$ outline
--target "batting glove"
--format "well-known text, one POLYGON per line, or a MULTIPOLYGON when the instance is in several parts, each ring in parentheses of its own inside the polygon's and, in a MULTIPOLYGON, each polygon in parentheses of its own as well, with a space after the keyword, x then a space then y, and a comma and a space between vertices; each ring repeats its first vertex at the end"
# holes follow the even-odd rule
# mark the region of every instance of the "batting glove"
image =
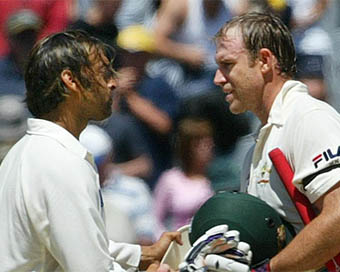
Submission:
POLYGON ((249 272, 252 255, 249 244, 239 241, 239 231, 228 231, 228 225, 219 225, 210 229, 195 242, 193 246, 186 255, 184 262, 179 265, 180 272, 204 272, 208 270, 210 271, 227 272, 249 272))

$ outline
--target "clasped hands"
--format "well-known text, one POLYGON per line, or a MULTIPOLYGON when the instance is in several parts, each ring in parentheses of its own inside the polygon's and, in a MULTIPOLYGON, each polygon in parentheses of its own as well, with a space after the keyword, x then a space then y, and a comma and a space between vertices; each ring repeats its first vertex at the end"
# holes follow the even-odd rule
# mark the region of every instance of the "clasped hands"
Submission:
POLYGON ((210 229, 196 241, 185 257, 185 260, 179 266, 179 272, 201 272, 208 271, 235 272, 246 272, 250 271, 250 267, 252 255, 249 244, 240 241, 239 236, 239 232, 235 230, 228 230, 228 225, 219 225, 210 229))
MULTIPOLYGON (((179 266, 177 271, 182 272, 204 272, 208 271, 227 272, 252 272, 257 271, 266 272, 270 271, 269 263, 269 259, 264 260, 262 263, 255 268, 251 268, 251 263, 253 254, 248 243, 240 241, 240 233, 235 230, 228 230, 228 225, 219 225, 210 229, 196 241, 186 254, 183 261, 179 266)), ((157 264, 152 267, 149 267, 147 272, 175 272, 167 265, 161 265, 157 264)))

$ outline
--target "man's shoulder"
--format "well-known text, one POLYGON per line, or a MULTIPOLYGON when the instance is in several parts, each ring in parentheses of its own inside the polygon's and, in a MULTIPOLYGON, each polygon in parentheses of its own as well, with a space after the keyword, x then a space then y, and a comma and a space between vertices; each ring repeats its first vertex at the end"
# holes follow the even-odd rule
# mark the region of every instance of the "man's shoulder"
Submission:
POLYGON ((305 94, 300 94, 295 97, 288 103, 288 107, 293 114, 288 115, 291 119, 300 120, 304 119, 307 120, 319 115, 324 116, 334 115, 338 117, 336 118, 340 118, 339 114, 334 107, 326 102, 317 99, 309 95, 305 94))
POLYGON ((59 142, 52 138, 44 136, 38 135, 26 135, 18 147, 16 152, 20 154, 22 162, 30 165, 34 165, 38 168, 47 169, 62 169, 75 168, 83 163, 83 159, 76 155, 66 148, 59 142))
POLYGON ((73 168, 74 170, 76 160, 70 158, 69 154, 61 147, 50 138, 26 135, 16 143, 7 154, 3 162, 3 171, 15 172, 23 179, 38 177, 48 176, 48 173, 60 172, 60 174, 66 173, 68 168, 73 168))

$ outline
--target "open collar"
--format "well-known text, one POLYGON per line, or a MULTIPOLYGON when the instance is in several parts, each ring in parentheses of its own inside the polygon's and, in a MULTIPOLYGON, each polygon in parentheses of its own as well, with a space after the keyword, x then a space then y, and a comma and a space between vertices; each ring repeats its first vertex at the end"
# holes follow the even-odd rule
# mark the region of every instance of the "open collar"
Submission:
POLYGON ((289 80, 284 83, 284 84, 281 90, 276 97, 272 106, 270 112, 268 120, 268 124, 271 124, 280 126, 284 125, 285 119, 285 108, 289 103, 289 98, 295 93, 299 92, 308 93, 308 90, 306 85, 298 81, 293 80, 289 80))

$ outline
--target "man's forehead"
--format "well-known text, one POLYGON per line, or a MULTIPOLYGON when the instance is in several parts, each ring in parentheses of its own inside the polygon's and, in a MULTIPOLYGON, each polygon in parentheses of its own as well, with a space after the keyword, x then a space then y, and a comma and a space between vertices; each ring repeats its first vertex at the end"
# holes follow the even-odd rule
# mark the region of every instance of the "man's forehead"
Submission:
POLYGON ((241 30, 237 27, 231 27, 233 28, 229 28, 223 36, 218 39, 217 45, 221 45, 231 47, 243 48, 244 46, 242 34, 241 30))
POLYGON ((243 40, 241 31, 237 28, 235 27, 227 30, 226 34, 221 37, 217 40, 216 47, 216 55, 217 57, 221 54, 225 55, 227 53, 231 55, 236 53, 240 53, 245 51, 245 48, 243 40))

